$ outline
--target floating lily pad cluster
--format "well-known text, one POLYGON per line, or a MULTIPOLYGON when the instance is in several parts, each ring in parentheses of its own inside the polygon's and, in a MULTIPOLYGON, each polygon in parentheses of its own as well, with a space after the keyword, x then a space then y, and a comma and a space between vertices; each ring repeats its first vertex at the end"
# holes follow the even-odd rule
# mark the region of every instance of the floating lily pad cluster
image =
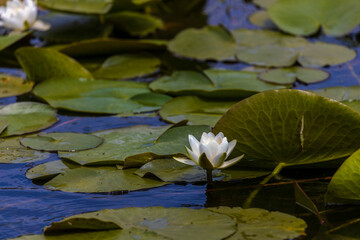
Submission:
POLYGON ((132 208, 116 209, 108 209, 90 213, 86 213, 69 217, 58 222, 54 222, 49 226, 44 229, 44 234, 19 237, 15 240, 38 240, 50 238, 55 239, 63 239, 67 238, 80 239, 86 239, 90 238, 105 239, 109 238, 118 239, 148 239, 152 240, 171 239, 175 240, 188 239, 202 239, 207 240, 230 239, 238 239, 243 235, 251 236, 251 240, 278 239, 289 239, 297 237, 303 234, 307 224, 301 219, 279 212, 270 212, 266 210, 256 208, 248 209, 224 207, 200 209, 152 207, 146 208, 132 208))

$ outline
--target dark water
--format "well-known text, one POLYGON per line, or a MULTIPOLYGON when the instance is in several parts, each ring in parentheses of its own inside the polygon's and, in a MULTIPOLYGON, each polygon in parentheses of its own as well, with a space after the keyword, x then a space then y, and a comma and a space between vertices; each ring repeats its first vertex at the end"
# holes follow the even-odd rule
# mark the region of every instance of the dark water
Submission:
MULTIPOLYGON (((0 240, 27 234, 38 234, 42 232, 42 228, 65 217, 80 213, 108 208, 121 208, 133 206, 139 207, 154 206, 177 207, 191 207, 196 208, 218 206, 241 206, 249 194, 256 186, 258 180, 250 180, 231 183, 220 183, 207 190, 207 185, 195 185, 191 184, 183 185, 173 184, 158 188, 115 195, 105 194, 68 193, 57 191, 51 191, 33 183, 25 177, 26 170, 38 164, 57 159, 56 153, 49 158, 40 162, 21 164, 0 164, 0 240)), ((317 170, 289 170, 284 172, 285 177, 291 177, 299 180, 301 186, 308 194, 321 211, 326 210, 323 214, 335 226, 343 223, 353 218, 360 217, 360 207, 334 207, 330 209, 324 209, 323 197, 329 180, 327 177, 332 176, 334 170, 323 171, 317 170)), ((318 233, 324 231, 317 217, 304 209, 296 205, 293 192, 293 184, 289 183, 266 185, 254 200, 252 207, 257 207, 289 213, 304 219, 309 225, 306 239, 310 239, 318 233)), ((87 133, 104 129, 123 127, 140 124, 159 125, 165 124, 157 118, 149 118, 135 117, 125 118, 105 116, 72 116, 62 112, 59 116, 59 123, 45 131, 62 132, 66 131, 87 133)), ((254 6, 239 0, 209 0, 204 10, 209 15, 208 23, 214 25, 221 24, 231 29, 242 28, 255 28, 247 20, 248 15, 257 10, 254 6)), ((348 86, 360 84, 360 65, 359 56, 354 60, 345 64, 325 69, 331 73, 331 77, 327 81, 309 86, 296 86, 300 89, 313 89, 331 86, 348 86)), ((339 42, 358 50, 357 36, 356 31, 341 39, 320 37, 322 41, 339 42)), ((240 64, 211 63, 213 67, 218 67, 238 70, 248 65, 240 64)), ((26 96, 0 99, 0 105, 31 99, 26 96)), ((21 75, 21 70, 1 69, 0 71, 21 75)))

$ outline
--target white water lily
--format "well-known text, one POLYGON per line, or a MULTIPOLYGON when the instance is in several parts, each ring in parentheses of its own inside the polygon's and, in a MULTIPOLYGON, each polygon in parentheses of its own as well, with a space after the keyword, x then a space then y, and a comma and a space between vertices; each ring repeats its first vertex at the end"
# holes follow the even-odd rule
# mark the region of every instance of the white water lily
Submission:
POLYGON ((191 150, 185 146, 187 152, 190 159, 174 157, 174 159, 185 164, 192 165, 196 165, 200 166, 208 171, 208 175, 214 169, 221 169, 229 167, 235 164, 242 159, 243 155, 227 161, 224 160, 229 156, 233 150, 236 144, 236 140, 233 140, 229 143, 227 139, 222 132, 218 133, 216 136, 212 132, 208 133, 203 133, 199 142, 193 135, 189 135, 189 141, 191 148, 191 150))
POLYGON ((24 1, 16 0, 11 0, 6 2, 6 7, 0 7, 0 26, 3 26, 7 28, 12 29, 16 32, 27 30, 31 28, 38 30, 47 31, 50 27, 50 25, 39 20, 37 20, 37 8, 36 3, 32 0, 22 0, 24 1))

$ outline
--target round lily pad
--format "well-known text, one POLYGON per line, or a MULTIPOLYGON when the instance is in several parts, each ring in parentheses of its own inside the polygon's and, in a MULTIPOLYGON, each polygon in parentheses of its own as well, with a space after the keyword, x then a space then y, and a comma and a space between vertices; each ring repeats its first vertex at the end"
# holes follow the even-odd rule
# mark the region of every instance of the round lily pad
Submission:
POLYGON ((127 54, 115 55, 107 59, 98 70, 93 73, 96 78, 103 79, 124 79, 138 77, 147 75, 153 73, 159 69, 161 62, 158 58, 150 54, 142 53, 138 53, 136 54, 127 54))
POLYGON ((237 144, 232 154, 237 155, 244 153, 249 157, 281 163, 288 166, 332 160, 348 156, 360 147, 358 139, 360 132, 360 114, 340 103, 308 92, 297 90, 273 90, 257 94, 234 105, 217 123, 214 128, 214 133, 223 132, 229 140, 237 139, 237 144))
POLYGON ((317 69, 297 67, 293 67, 289 68, 272 69, 265 72, 259 74, 259 78, 264 81, 276 84, 293 84, 297 80, 307 84, 315 83, 326 80, 329 76, 329 73, 323 70, 317 69))
POLYGON ((31 162, 38 161, 46 159, 50 157, 50 153, 38 151, 26 148, 20 144, 20 138, 22 137, 10 137, 6 138, 0 138, 0 163, 18 163, 31 162))
POLYGON ((86 14, 105 14, 111 9, 113 2, 112 0, 102 0, 98 1, 88 0, 78 0, 75 2, 70 1, 66 0, 39 0, 39 4, 44 7, 59 11, 63 11, 79 13, 86 14))
POLYGON ((22 138, 20 143, 24 146, 37 150, 50 151, 68 151, 72 152, 94 148, 103 143, 103 139, 97 136, 92 135, 88 134, 76 133, 50 133, 46 134, 42 134, 37 136, 22 138))
POLYGON ((16 96, 29 92, 32 88, 34 84, 34 82, 28 81, 22 78, 13 76, 11 75, 4 74, 0 74, 0 98, 5 97, 16 96))
POLYGON ((249 21, 253 24, 260 27, 267 29, 276 29, 276 25, 272 22, 269 15, 267 11, 258 11, 254 13, 249 17, 249 21))
POLYGON ((33 102, 20 102, 18 103, 14 103, 0 108, 0 121, 7 121, 8 125, 6 129, 0 134, 0 137, 4 137, 8 136, 17 135, 38 131, 49 127, 57 122, 56 110, 49 106, 45 104, 33 102))

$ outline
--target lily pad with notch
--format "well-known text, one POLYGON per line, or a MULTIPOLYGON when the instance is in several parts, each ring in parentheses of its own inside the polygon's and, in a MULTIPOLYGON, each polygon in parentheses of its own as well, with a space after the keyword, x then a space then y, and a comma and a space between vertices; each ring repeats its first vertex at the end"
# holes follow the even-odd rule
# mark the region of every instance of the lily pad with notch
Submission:
POLYGON ((21 95, 31 91, 32 88, 34 84, 34 82, 28 81, 22 78, 6 74, 0 74, 0 98, 21 95))
POLYGON ((98 147, 99 145, 103 143, 103 139, 97 136, 92 135, 88 134, 78 133, 74 133, 68 132, 70 133, 52 133, 42 134, 35 136, 22 138, 20 141, 23 146, 33 149, 37 150, 48 151, 68 151, 72 152, 77 151, 86 150, 98 147))
POLYGON ((27 133, 35 132, 44 129, 53 125, 58 121, 57 117, 56 110, 49 106, 45 104, 34 102, 19 102, 0 107, 0 121, 5 121, 8 123, 7 127, 0 135, 0 137, 6 137, 14 135, 21 135, 27 133))

